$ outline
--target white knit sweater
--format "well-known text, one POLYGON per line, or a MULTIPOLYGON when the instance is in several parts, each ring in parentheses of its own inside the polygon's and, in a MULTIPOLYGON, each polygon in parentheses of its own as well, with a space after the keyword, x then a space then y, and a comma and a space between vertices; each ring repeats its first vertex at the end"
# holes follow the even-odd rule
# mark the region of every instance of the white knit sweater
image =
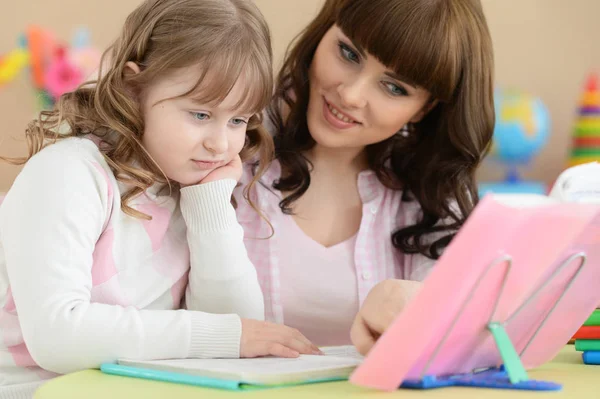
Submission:
POLYGON ((28 398, 40 381, 56 375, 99 366, 104 362, 114 362, 117 358, 152 359, 201 357, 238 357, 241 333, 240 317, 260 319, 264 318, 263 299, 254 269, 247 256, 243 241, 243 234, 230 201, 236 181, 224 180, 183 188, 180 194, 163 195, 154 188, 132 201, 132 207, 152 217, 150 221, 130 217, 121 210, 121 195, 125 187, 117 181, 95 144, 86 138, 69 138, 47 147, 30 160, 17 178, 0 207, 0 398, 28 398))

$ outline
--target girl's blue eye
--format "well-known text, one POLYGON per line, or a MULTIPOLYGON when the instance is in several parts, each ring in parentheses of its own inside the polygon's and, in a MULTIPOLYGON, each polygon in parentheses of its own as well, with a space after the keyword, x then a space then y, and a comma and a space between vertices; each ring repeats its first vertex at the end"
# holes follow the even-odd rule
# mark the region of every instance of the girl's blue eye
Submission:
POLYGON ((239 118, 233 118, 231 121, 233 125, 239 126, 240 125, 247 124, 247 121, 243 119, 239 118))
POLYGON ((361 60, 360 59, 359 55, 349 47, 349 46, 342 42, 339 42, 338 45, 340 52, 341 56, 345 59, 351 62, 357 63, 361 60))
POLYGON ((389 92, 394 96, 397 96, 408 95, 408 92, 402 87, 393 83, 384 83, 389 92))
POLYGON ((201 112, 191 112, 191 113, 194 118, 202 121, 208 119, 209 117, 209 115, 205 113, 201 112))

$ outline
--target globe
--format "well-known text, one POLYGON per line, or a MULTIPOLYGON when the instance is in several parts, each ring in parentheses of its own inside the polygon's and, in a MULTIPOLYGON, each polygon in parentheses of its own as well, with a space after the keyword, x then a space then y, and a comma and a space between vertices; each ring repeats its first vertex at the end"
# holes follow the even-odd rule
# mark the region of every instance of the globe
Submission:
POLYGON ((520 91, 512 90, 499 90, 495 91, 495 100, 496 122, 493 135, 493 142, 490 156, 505 164, 510 170, 519 165, 528 164, 535 155, 541 150, 548 140, 550 129, 550 119, 548 110, 540 99, 520 91))
POLYGON ((537 155, 547 142, 550 133, 551 123, 549 113, 546 107, 540 99, 522 91, 511 89, 497 89, 494 96, 496 119, 490 158, 504 165, 506 176, 503 182, 488 182, 480 184, 480 195, 490 192, 503 193, 532 193, 543 194, 546 190, 545 184, 541 182, 529 181, 524 181, 519 178, 518 167, 526 165, 537 155))

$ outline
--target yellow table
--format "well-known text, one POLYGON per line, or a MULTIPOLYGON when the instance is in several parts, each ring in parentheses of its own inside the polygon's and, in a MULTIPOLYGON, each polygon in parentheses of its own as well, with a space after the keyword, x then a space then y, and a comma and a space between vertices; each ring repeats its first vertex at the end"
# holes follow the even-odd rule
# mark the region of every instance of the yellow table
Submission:
POLYGON ((354 386, 346 382, 338 382, 301 386, 279 389, 239 392, 232 392, 131 378, 106 375, 96 370, 82 371, 57 378, 48 382, 39 388, 35 395, 34 399, 65 399, 74 398, 99 399, 140 398, 149 399, 156 398, 199 399, 229 399, 280 398, 284 396, 288 399, 299 398, 342 398, 346 399, 393 398, 481 398, 484 394, 486 399, 511 397, 510 399, 547 397, 552 398, 595 398, 600 396, 600 366, 589 366, 582 363, 581 354, 576 352, 570 344, 551 362, 538 369, 529 372, 529 376, 533 379, 547 380, 564 384, 562 391, 541 393, 537 392, 496 390, 467 388, 446 388, 426 391, 402 389, 390 394, 383 393, 354 386))

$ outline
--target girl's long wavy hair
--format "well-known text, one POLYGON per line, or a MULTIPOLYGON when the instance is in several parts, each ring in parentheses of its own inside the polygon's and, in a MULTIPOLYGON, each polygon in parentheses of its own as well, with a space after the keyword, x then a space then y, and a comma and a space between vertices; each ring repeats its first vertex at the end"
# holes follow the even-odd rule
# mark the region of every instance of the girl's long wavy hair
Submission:
POLYGON ((277 79, 274 99, 269 108, 269 118, 275 129, 275 155, 285 172, 274 188, 291 193, 279 204, 283 212, 290 213, 292 204, 305 193, 310 184, 310 164, 303 154, 315 145, 307 126, 307 111, 309 95, 309 71, 316 48, 327 31, 335 24, 355 43, 399 75, 429 91, 438 102, 428 114, 414 126, 414 132, 409 139, 394 137, 366 147, 369 166, 386 187, 403 190, 403 201, 417 200, 421 207, 422 215, 416 224, 402 227, 391 235, 394 246, 405 253, 419 253, 436 260, 468 216, 478 200, 475 171, 490 146, 495 118, 493 102, 493 59, 492 44, 480 0, 327 0, 319 14, 291 45, 277 79))
POLYGON ((4 159, 14 164, 23 164, 49 144, 69 137, 96 136, 102 140, 101 152, 118 180, 132 187, 122 195, 122 210, 133 217, 150 218, 129 206, 131 200, 156 183, 172 184, 145 150, 141 141, 144 131, 144 121, 137 95, 153 82, 182 68, 198 66, 199 79, 195 87, 181 96, 193 96, 209 103, 223 101, 241 75, 249 85, 239 105, 255 115, 249 120, 246 142, 241 154, 242 160, 258 158, 258 168, 255 178, 246 188, 244 196, 254 208, 247 194, 272 159, 273 151, 272 138, 262 126, 261 111, 270 103, 273 87, 272 53, 269 29, 260 11, 250 0, 146 0, 128 16, 118 39, 104 52, 97 79, 84 84, 74 91, 60 96, 53 110, 41 112, 40 116, 29 124, 26 130, 28 153, 24 158, 4 159), (125 73, 126 63, 131 61, 139 65, 141 72, 136 74, 125 73), (211 79, 203 79, 209 73, 211 79))

